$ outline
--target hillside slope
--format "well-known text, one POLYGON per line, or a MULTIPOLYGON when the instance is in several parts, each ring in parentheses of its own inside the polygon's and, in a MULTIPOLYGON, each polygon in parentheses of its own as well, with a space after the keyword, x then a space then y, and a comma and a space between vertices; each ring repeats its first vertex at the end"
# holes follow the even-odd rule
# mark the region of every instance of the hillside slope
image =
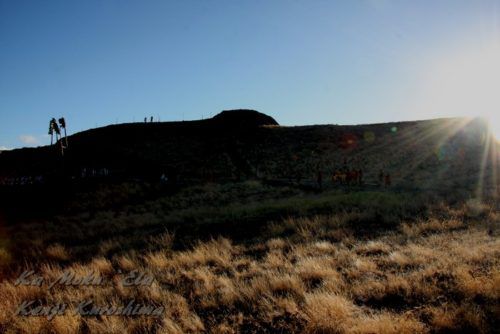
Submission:
POLYGON ((233 178, 255 177, 272 179, 313 180, 318 170, 322 171, 326 179, 337 168, 354 168, 363 170, 366 182, 377 182, 380 170, 391 174, 394 185, 417 187, 475 188, 480 176, 489 180, 481 182, 491 186, 494 182, 493 161, 499 157, 496 152, 497 144, 487 134, 487 127, 481 120, 449 119, 351 126, 325 125, 282 127, 271 117, 251 110, 224 111, 211 119, 198 121, 118 124, 80 132, 69 137, 69 148, 62 158, 56 146, 19 149, 0 154, 0 173, 5 176, 65 174, 76 177, 81 176, 83 170, 99 170, 104 168, 112 175, 119 177, 146 177, 157 179, 163 174, 183 180, 208 180, 215 181, 233 178))

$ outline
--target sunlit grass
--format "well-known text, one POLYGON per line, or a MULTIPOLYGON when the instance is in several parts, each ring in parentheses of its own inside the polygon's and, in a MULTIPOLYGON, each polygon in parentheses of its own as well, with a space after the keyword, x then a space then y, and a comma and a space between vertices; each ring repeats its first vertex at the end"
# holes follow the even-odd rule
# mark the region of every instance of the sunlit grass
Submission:
POLYGON ((27 332, 31 331, 60 333, 82 331, 93 333, 112 332, 164 333, 233 332, 259 332, 265 329, 284 332, 329 333, 419 333, 457 331, 486 332, 493 330, 499 295, 500 271, 500 245, 495 228, 500 222, 496 200, 447 204, 446 198, 430 203, 422 196, 384 192, 351 192, 327 191, 315 195, 295 194, 274 199, 283 189, 270 190, 267 196, 261 184, 206 185, 203 202, 218 208, 203 207, 186 216, 183 207, 202 196, 196 187, 169 198, 180 207, 181 214, 172 211, 165 199, 137 206, 127 219, 104 212, 96 213, 94 218, 58 217, 58 223, 28 225, 32 233, 24 238, 14 230, 10 231, 20 245, 40 245, 35 248, 8 249, 9 264, 3 269, 4 278, 0 284, 0 328, 8 332, 27 332), (12 312, 23 299, 34 299, 49 303, 61 301, 74 303, 90 297, 98 304, 122 305, 133 299, 164 305, 166 309, 159 318, 137 317, 86 317, 69 313, 49 321, 43 317, 16 317, 12 312), (40 287, 14 286, 13 279, 27 265, 51 281, 67 269, 80 275, 96 273, 112 283, 101 287, 40 287), (153 275, 154 284, 136 288, 124 288, 119 282, 120 275, 135 270, 153 275), (172 217, 189 223, 189 230, 167 231, 161 209, 164 205, 172 217), (111 223, 114 233, 105 238, 96 234, 74 233, 81 223, 103 233, 111 223), (262 197, 249 203, 225 200, 236 188, 243 199, 258 190, 262 197), (229 229, 241 224, 245 230, 245 237, 233 238, 229 229), (213 235, 198 231, 199 226, 210 226, 213 235), (217 230, 217 224, 226 224, 224 230, 217 230), (258 230, 255 224, 256 219, 263 224, 258 230), (78 244, 66 241, 78 237, 78 244), (30 254, 29 258, 20 259, 21 254, 30 254))

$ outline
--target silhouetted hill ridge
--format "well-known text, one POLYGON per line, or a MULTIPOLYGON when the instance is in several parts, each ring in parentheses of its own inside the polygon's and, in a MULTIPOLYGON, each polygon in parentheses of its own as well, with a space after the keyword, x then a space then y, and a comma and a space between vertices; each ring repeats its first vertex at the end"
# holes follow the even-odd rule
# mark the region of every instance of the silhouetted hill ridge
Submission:
POLYGON ((391 172, 395 183, 422 186, 439 183, 448 186, 470 185, 472 179, 477 178, 483 160, 485 143, 491 139, 486 137, 486 125, 479 120, 470 121, 458 118, 360 125, 317 125, 282 127, 271 117, 253 110, 230 110, 222 112, 211 119, 175 122, 131 123, 114 125, 83 131, 69 137, 69 148, 61 158, 57 146, 19 149, 0 153, 0 175, 31 175, 64 173, 74 176, 80 175, 83 168, 108 169, 111 175, 127 177, 132 176, 157 178, 163 173, 172 174, 181 178, 211 180, 246 177, 302 179, 313 179, 318 168, 328 174, 337 167, 363 168, 367 180, 375 180, 380 170, 391 172))

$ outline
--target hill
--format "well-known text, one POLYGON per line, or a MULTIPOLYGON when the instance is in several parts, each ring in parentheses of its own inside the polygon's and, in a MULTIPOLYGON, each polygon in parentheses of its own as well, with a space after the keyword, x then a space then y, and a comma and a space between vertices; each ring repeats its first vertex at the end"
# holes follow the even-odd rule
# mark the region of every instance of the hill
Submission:
POLYGON ((107 176, 158 179, 163 174, 172 180, 188 180, 221 181, 230 179, 255 178, 294 180, 313 180, 320 169, 327 179, 333 171, 340 168, 351 168, 362 169, 368 182, 376 182, 381 170, 390 174, 395 185, 422 188, 431 187, 453 189, 471 189, 479 183, 478 176, 493 178, 494 140, 487 136, 487 126, 481 120, 449 119, 350 126, 328 125, 298 126, 289 127, 281 126, 271 117, 253 110, 233 110, 223 112, 210 119, 196 121, 118 124, 89 130, 69 136, 69 147, 62 158, 57 145, 8 151, 0 154, 0 175, 7 177, 30 175, 58 176, 63 174, 71 177, 92 176, 104 171, 107 176))

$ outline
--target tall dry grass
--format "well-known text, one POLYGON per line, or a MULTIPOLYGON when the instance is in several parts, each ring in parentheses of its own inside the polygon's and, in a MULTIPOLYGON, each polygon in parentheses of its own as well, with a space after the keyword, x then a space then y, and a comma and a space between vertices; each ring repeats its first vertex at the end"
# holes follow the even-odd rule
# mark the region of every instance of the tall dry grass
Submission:
POLYGON ((356 236, 356 227, 351 224, 360 218, 358 214, 320 215, 310 218, 289 218, 275 224, 270 230, 273 236, 281 223, 289 230, 288 237, 272 237, 262 243, 236 244, 227 238, 218 238, 196 244, 190 250, 171 249, 173 234, 163 234, 151 237, 149 242, 164 247, 153 251, 124 253, 107 258, 99 255, 86 262, 68 261, 72 251, 56 243, 47 250, 47 262, 37 268, 46 280, 56 279, 66 269, 80 275, 96 273, 109 281, 109 286, 79 287, 55 286, 51 289, 34 286, 15 286, 12 277, 3 279, 0 285, 0 331, 7 333, 72 333, 76 332, 107 333, 141 332, 172 333, 298 332, 313 333, 368 333, 493 332, 498 327, 500 291, 500 242, 495 231, 491 233, 490 226, 498 224, 498 214, 491 212, 482 220, 466 220, 463 211, 450 209, 427 219, 399 224, 399 228, 379 233, 374 237, 356 236), (90 297, 98 305, 122 305, 133 299, 166 306, 160 317, 124 317, 110 316, 86 317, 68 312, 51 320, 44 317, 20 317, 12 313, 22 301, 36 299, 44 306, 61 302, 74 303, 90 297), (121 273, 135 270, 151 274, 154 278, 152 285, 128 288, 120 284, 121 273), (344 239, 337 240, 337 235, 346 235, 344 239))

